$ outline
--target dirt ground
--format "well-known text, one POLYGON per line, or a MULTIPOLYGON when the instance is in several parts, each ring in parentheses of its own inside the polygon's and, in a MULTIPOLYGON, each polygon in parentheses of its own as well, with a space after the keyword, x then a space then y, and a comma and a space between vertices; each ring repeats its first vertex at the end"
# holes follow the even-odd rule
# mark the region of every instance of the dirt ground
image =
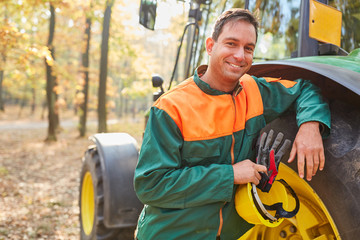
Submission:
MULTIPOLYGON (((31 117, 20 119, 12 119, 8 113, 0 115, 0 224, 0 239, 79 239, 79 209, 78 204, 80 173, 83 153, 91 143, 87 138, 78 138, 78 132, 76 128, 76 119, 66 119, 68 123, 58 135, 58 141, 54 143, 46 143, 44 140, 47 134, 46 121, 31 117)), ((133 130, 139 142, 143 125, 140 120, 114 122, 111 131, 133 130)), ((95 133, 96 125, 88 131, 88 135, 95 133)))

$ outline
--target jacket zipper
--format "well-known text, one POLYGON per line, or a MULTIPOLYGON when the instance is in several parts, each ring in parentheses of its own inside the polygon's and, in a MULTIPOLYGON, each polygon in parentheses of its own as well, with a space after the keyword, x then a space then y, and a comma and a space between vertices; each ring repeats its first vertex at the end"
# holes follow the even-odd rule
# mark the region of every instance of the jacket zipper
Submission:
MULTIPOLYGON (((220 222, 218 231, 217 236, 220 236, 223 225, 223 217, 222 210, 226 203, 225 201, 224 204, 220 209, 219 215, 220 217, 220 222)), ((230 151, 231 159, 231 164, 233 165, 235 160, 234 159, 234 152, 235 138, 233 132, 232 135, 232 142, 230 151)), ((231 94, 231 97, 234 105, 235 119, 234 125, 235 125, 236 119, 236 108, 235 99, 233 94, 231 94)))
MULTIPOLYGON (((234 158, 234 148, 235 142, 234 131, 232 134, 232 138, 231 153, 230 151, 231 157, 231 164, 233 165, 235 161, 234 158)), ((236 107, 234 94, 231 94, 231 96, 234 106, 234 115, 235 117, 234 122, 234 126, 236 123, 236 116, 237 112, 236 107)))

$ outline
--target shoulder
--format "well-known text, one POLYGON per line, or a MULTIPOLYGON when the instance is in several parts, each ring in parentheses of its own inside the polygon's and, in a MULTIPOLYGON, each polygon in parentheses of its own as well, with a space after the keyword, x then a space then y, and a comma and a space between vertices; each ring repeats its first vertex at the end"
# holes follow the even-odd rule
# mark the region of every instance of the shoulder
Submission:
POLYGON ((190 77, 179 84, 172 89, 165 93, 155 102, 153 106, 159 109, 165 110, 165 111, 169 109, 177 106, 181 106, 185 103, 189 101, 190 96, 196 95, 199 90, 200 90, 197 86, 192 77, 190 77))
POLYGON ((245 91, 247 92, 251 92, 255 91, 255 92, 259 91, 258 84, 259 79, 253 76, 251 76, 248 74, 244 74, 240 79, 240 83, 245 91))

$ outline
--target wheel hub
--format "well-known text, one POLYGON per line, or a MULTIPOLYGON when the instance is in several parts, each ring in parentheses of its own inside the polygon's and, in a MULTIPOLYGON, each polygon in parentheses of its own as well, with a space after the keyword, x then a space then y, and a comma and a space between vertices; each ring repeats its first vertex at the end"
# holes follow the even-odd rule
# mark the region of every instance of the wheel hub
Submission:
POLYGON ((94 209, 95 205, 94 198, 94 191, 92 178, 90 172, 86 172, 83 178, 83 182, 81 192, 81 219, 84 232, 86 235, 90 235, 92 231, 93 227, 94 219, 94 209))

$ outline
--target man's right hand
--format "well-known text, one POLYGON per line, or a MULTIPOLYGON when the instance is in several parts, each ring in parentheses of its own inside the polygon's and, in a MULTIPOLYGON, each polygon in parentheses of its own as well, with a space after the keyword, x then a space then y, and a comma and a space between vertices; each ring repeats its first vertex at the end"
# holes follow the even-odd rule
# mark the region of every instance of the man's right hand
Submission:
POLYGON ((258 164, 256 164, 250 160, 245 160, 240 162, 233 165, 234 179, 234 184, 245 184, 249 182, 253 183, 256 185, 258 185, 261 178, 261 176, 259 172, 267 172, 267 168, 265 166, 258 164))

